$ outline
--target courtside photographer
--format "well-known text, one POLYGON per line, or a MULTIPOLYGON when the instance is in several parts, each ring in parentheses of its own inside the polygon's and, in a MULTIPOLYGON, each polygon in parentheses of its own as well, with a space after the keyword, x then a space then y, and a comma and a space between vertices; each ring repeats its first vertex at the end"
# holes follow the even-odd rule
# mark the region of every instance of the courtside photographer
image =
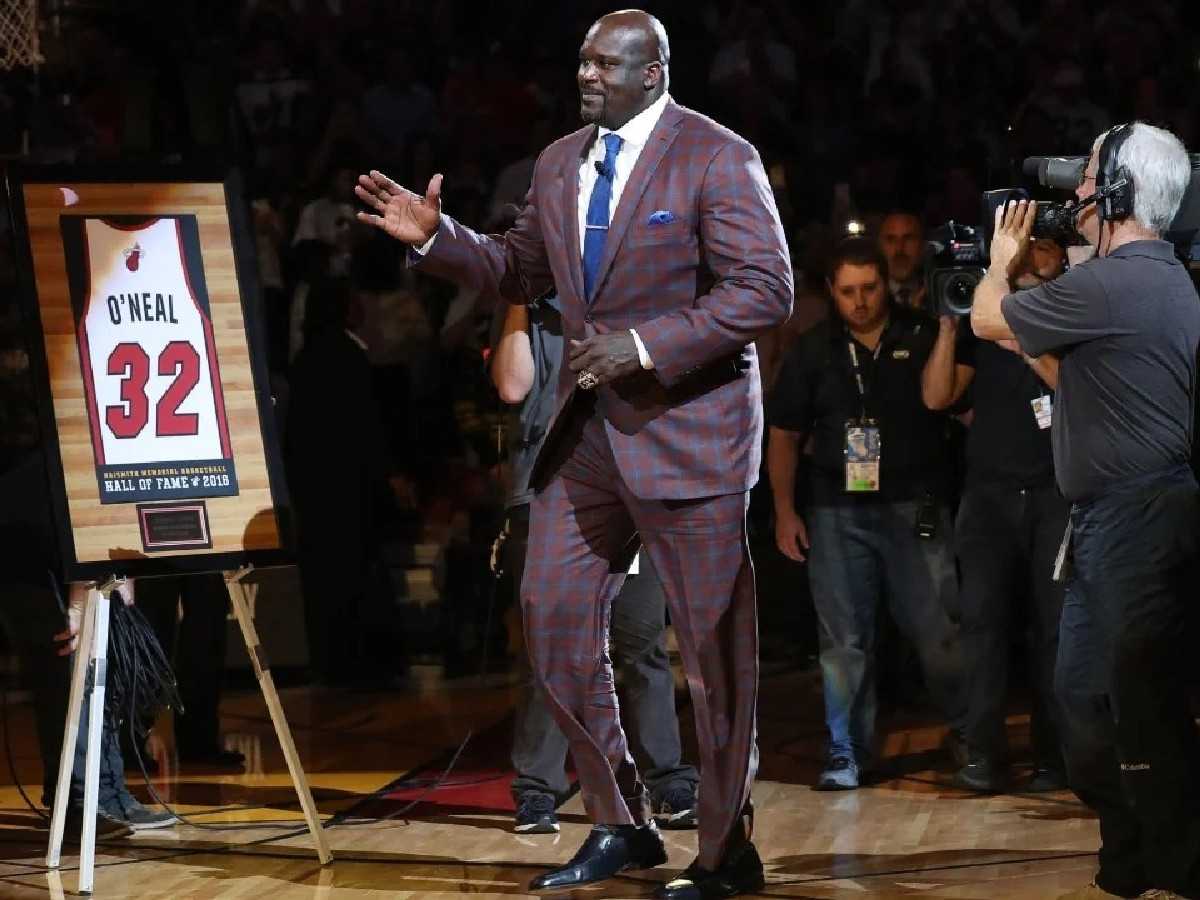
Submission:
POLYGON ((1023 354, 1035 358, 1049 354, 1060 360, 1051 435, 1057 485, 1073 507, 1056 568, 1066 583, 1055 682, 1070 787, 1099 816, 1102 842, 1096 883, 1070 896, 1136 896, 1153 888, 1200 898, 1200 743, 1189 705, 1186 671, 1191 651, 1186 633, 1197 539, 1198 491, 1190 466, 1200 303, 1187 271, 1166 239, 1193 178, 1190 161, 1180 141, 1167 131, 1141 123, 1116 127, 1097 138, 1076 190, 1075 225, 1097 255, 1054 280, 1014 293, 1010 282, 1028 251, 1037 203, 1022 201, 998 209, 989 270, 975 291, 970 321, 976 336, 993 341, 1016 340, 1023 354))
MULTIPOLYGON (((943 312, 930 360, 923 373, 922 396, 930 410, 944 410, 969 398, 971 413, 966 439, 964 487, 954 527, 955 550, 960 572, 960 622, 965 664, 967 763, 956 774, 956 783, 968 789, 993 794, 1010 788, 1012 763, 1006 732, 1010 654, 1014 638, 1026 635, 1027 681, 1031 690, 1031 774, 1018 783, 1021 793, 1060 790, 1066 786, 1055 714, 1053 678, 1064 589, 1051 576, 1070 508, 1055 484, 1050 435, 1058 362, 1055 356, 1024 357, 1014 340, 996 343, 976 338, 962 316, 943 312)), ((1034 238, 1013 281, 1017 288, 1030 288, 1062 276, 1066 261, 1065 247, 1052 238, 1034 238)))

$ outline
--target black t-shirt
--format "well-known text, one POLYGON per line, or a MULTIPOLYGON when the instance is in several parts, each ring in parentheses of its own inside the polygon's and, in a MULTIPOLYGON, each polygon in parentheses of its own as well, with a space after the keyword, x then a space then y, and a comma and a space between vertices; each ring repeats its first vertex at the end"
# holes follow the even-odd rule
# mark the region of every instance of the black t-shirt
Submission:
POLYGON ((1063 495, 1073 502, 1088 499, 1136 478, 1185 465, 1190 460, 1197 347, 1200 342, 1200 301, 1188 274, 1165 240, 1143 240, 1125 244, 1109 255, 1084 262, 1053 281, 1004 297, 1001 311, 1025 353, 1036 356, 1052 352, 1061 357, 1052 439, 1056 476, 1063 495))
POLYGON ((928 411, 921 398, 921 374, 937 335, 937 324, 930 318, 914 310, 895 309, 875 354, 857 342, 857 355, 862 371, 866 397, 860 398, 848 345, 849 334, 840 321, 823 321, 799 337, 786 356, 766 410, 771 426, 813 436, 810 502, 815 505, 836 505, 851 502, 914 500, 926 491, 943 494, 947 472, 944 415, 928 411), (846 421, 862 417, 864 413, 879 424, 881 443, 880 492, 850 493, 845 491, 844 447, 846 421))
POLYGON ((1042 487, 1052 483, 1054 478, 1050 430, 1038 427, 1031 400, 1053 393, 1021 357, 991 342, 976 339, 967 322, 960 323, 956 350, 956 363, 973 368, 975 373, 969 391, 973 417, 967 433, 966 452, 966 485, 1012 488, 1042 487))

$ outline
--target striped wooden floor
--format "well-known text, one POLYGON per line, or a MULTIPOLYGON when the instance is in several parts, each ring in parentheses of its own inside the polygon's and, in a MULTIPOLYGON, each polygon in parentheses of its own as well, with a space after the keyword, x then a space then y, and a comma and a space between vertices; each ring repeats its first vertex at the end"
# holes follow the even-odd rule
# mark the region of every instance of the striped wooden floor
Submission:
MULTIPOLYGON (((850 897, 1021 898, 1056 897, 1091 880, 1098 838, 1095 819, 1070 795, 974 797, 947 787, 948 771, 937 749, 942 730, 920 717, 892 720, 886 747, 892 779, 857 792, 831 795, 809 790, 821 747, 819 695, 813 673, 787 672, 764 676, 761 722, 763 765, 754 793, 758 814, 755 838, 768 868, 767 897, 812 898, 850 897)), ((516 837, 504 812, 438 806, 436 791, 410 818, 384 822, 353 820, 328 830, 337 861, 330 868, 319 867, 305 835, 287 837, 284 828, 303 824, 261 698, 251 691, 228 694, 222 710, 229 743, 248 754, 248 772, 234 775, 173 767, 168 734, 155 753, 167 765, 153 783, 163 797, 204 828, 185 825, 105 845, 99 851, 95 896, 106 898, 305 898, 311 900, 395 897, 524 896, 526 883, 545 866, 568 858, 588 828, 578 796, 562 809, 563 831, 556 837, 516 837)), ((363 804, 363 798, 424 764, 438 765, 470 729, 492 736, 511 708, 515 688, 504 678, 441 682, 430 677, 410 690, 385 694, 349 694, 302 688, 283 691, 285 705, 323 814, 395 811, 396 804, 363 804)), ((0 791, 0 899, 73 896, 76 857, 67 855, 61 873, 47 873, 41 865, 47 833, 6 776, 0 791)), ((574 893, 583 898, 647 898, 656 884, 688 864, 696 851, 694 833, 667 833, 669 864, 574 893)), ((17 772, 25 785, 41 785, 29 707, 15 706, 9 716, 17 772)), ((1022 741, 1025 722, 1015 715, 1011 723, 1015 741, 1022 741)), ((140 775, 129 774, 135 793, 148 796, 140 775)))

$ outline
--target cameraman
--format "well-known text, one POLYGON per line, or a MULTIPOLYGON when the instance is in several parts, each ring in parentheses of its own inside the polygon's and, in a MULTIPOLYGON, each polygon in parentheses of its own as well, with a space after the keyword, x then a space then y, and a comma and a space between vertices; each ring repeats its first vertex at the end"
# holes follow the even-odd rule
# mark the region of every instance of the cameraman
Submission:
MULTIPOLYGON (((957 316, 941 316, 938 337, 923 377, 923 399, 931 410, 942 410, 958 402, 969 387, 973 414, 966 441, 965 487, 955 525, 955 542, 960 571, 961 630, 966 667, 968 763, 957 774, 956 783, 973 791, 1002 792, 1008 785, 1005 715, 1014 600, 1019 600, 1028 611, 1030 642, 1028 657, 1033 699, 1031 721, 1035 773, 1021 788, 1028 792, 1059 790, 1066 786, 1054 711, 1053 682, 1063 590, 1052 578, 1053 565, 1070 509, 1055 485, 1050 439, 1052 394, 1057 385, 1058 363, 1055 357, 1024 358, 1012 340, 999 345, 977 339, 957 316)), ((1064 249, 1052 239, 1036 239, 1015 281, 1019 288, 1031 288, 1061 276, 1065 265, 1064 249)))
POLYGON ((1098 254, 1054 281, 1012 293, 1009 283, 1026 253, 1037 204, 1022 202, 998 212, 990 269, 975 291, 971 322, 977 336, 995 341, 1015 338, 1026 355, 1055 354, 1061 361, 1051 436, 1057 482, 1072 506, 1064 551, 1074 567, 1067 580, 1055 677, 1069 781, 1079 798, 1098 813, 1101 829, 1100 868, 1088 897, 1100 890, 1126 898, 1154 888, 1200 898, 1200 747, 1185 685, 1190 649, 1184 633, 1194 598, 1193 565, 1197 541, 1198 488, 1190 467, 1200 303, 1186 270, 1161 235, 1172 222, 1190 181, 1190 162, 1181 142, 1168 132, 1138 122, 1104 134, 1096 141, 1077 192, 1081 205, 1075 225, 1098 254))
POLYGON ((955 754, 963 716, 959 635, 946 610, 955 607, 956 580, 950 538, 943 419, 922 404, 921 380, 938 327, 918 310, 896 306, 887 293, 888 264, 875 243, 862 237, 843 241, 833 253, 826 273, 834 314, 799 337, 786 357, 766 408, 769 430, 767 465, 775 506, 777 547, 788 559, 805 562, 817 620, 828 743, 827 761, 814 786, 818 790, 856 790, 874 763, 876 712, 876 615, 885 599, 899 630, 916 647, 928 688, 953 730, 947 746, 955 754), (795 506, 796 469, 809 436, 814 441, 808 488, 809 500, 803 519, 795 506))

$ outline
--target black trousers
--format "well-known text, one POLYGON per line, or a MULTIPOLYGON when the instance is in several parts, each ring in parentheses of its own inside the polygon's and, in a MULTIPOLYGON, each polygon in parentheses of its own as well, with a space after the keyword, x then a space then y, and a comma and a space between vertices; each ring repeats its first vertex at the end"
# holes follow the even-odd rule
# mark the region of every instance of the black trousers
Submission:
POLYGON ((175 716, 176 743, 179 748, 198 753, 209 752, 220 748, 219 723, 219 704, 224 671, 227 636, 228 593, 221 573, 137 579, 135 590, 136 603, 150 623, 168 659, 172 661, 184 710, 175 716), (182 607, 182 618, 177 620, 178 606, 182 607))
MULTIPOLYGON (((695 768, 682 762, 678 722, 674 705, 674 682, 664 642, 666 622, 666 599, 660 582, 643 552, 638 575, 628 578, 613 604, 610 629, 611 654, 622 704, 621 719, 639 772, 653 800, 666 789, 682 782, 695 788, 700 778, 695 768)), ((511 787, 515 797, 528 790, 552 794, 561 800, 570 791, 565 772, 568 743, 555 721, 542 692, 535 684, 524 654, 525 684, 516 715, 511 759, 517 774, 511 787)), ((518 592, 522 581, 528 538, 528 505, 511 509, 503 564, 518 592)))
POLYGON ((1082 801, 1099 814, 1101 838, 1097 884, 1113 893, 1131 897, 1148 888, 1167 889, 1191 898, 1200 897, 1200 741, 1190 707, 1189 676, 1195 670, 1196 557, 1200 527, 1200 496, 1190 469, 1184 468, 1133 484, 1072 509, 1074 571, 1065 597, 1055 683, 1063 714, 1063 737, 1070 785, 1082 801))
POLYGON ((1021 489, 989 485, 968 487, 961 500, 955 531, 961 578, 961 636, 966 664, 967 703, 966 738, 971 752, 1002 763, 1008 752, 1005 722, 1011 640, 1014 628, 1024 619, 1028 624, 1029 681, 1033 691, 1031 726, 1034 761, 1037 765, 1062 771, 1053 682, 1064 591, 1052 578, 1054 562, 1069 515, 1069 504, 1051 483, 1039 488, 1021 489), (1026 614, 1021 619, 1013 615, 1020 610, 1026 614))

